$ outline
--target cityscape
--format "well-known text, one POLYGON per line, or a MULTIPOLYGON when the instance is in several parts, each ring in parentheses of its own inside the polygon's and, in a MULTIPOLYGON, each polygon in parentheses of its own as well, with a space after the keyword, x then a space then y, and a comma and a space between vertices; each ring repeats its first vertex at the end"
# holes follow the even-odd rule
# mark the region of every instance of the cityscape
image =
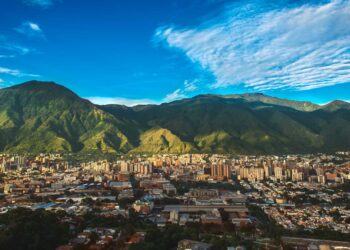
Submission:
POLYGON ((350 246, 350 212, 349 208, 350 152, 338 152, 331 154, 244 156, 196 154, 184 154, 180 155, 164 154, 144 155, 140 154, 120 156, 113 160, 100 160, 78 161, 74 159, 67 160, 65 155, 55 154, 22 155, 14 154, 0 154, 1 187, 4 191, 1 197, 1 214, 8 214, 35 213, 39 211, 53 213, 58 217, 61 230, 57 229, 55 242, 41 242, 51 247, 56 243, 56 249, 190 249, 249 249, 255 247, 262 249, 296 249, 345 249, 350 246), (154 242, 161 234, 161 238, 154 242))
POLYGON ((350 250, 350 0, 37 0, 0 0, 0 250, 350 250))

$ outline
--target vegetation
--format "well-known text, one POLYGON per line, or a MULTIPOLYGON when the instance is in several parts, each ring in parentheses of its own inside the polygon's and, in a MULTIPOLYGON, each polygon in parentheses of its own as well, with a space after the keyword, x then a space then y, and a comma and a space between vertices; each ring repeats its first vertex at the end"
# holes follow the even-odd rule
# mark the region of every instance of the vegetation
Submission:
POLYGON ((19 208, 18 209, 12 210, 0 216, 0 249, 27 250, 39 250, 54 249, 58 246, 67 242, 69 238, 69 234, 68 226, 60 222, 60 215, 42 210, 37 210, 33 211, 29 209, 19 208))
POLYGON ((171 182, 176 188, 179 195, 182 195, 188 192, 192 188, 212 189, 224 190, 233 191, 243 191, 242 185, 241 187, 238 182, 233 184, 220 182, 214 183, 212 183, 204 181, 188 182, 182 181, 171 181, 171 182))
MULTIPOLYGON (((219 226, 215 225, 201 225, 197 223, 189 223, 185 226, 181 226, 173 224, 167 224, 164 229, 160 229, 155 227, 146 229, 147 233, 146 235, 145 242, 131 245, 129 249, 133 250, 142 249, 162 250, 165 249, 176 249, 177 244, 180 240, 187 239, 201 241, 209 243, 213 245, 212 249, 223 250, 230 246, 238 245, 243 243, 247 244, 242 237, 231 233, 223 233, 223 230, 216 231, 219 226)), ((252 243, 250 241, 250 246, 252 243)))
POLYGON ((303 228, 300 229, 296 231, 282 230, 283 237, 284 236, 298 237, 305 238, 312 238, 326 240, 331 240, 344 241, 349 242, 350 240, 350 234, 346 234, 332 230, 328 228, 321 225, 316 229, 312 231, 303 230, 303 228))
POLYGON ((89 102, 80 98, 72 92, 62 86, 52 83, 42 83, 33 81, 12 87, 0 90, 0 126, 0 150, 14 152, 84 152, 126 152, 132 148, 131 143, 128 138, 119 127, 123 123, 113 116, 107 113, 102 111, 89 102))
POLYGON ((0 151, 15 152, 79 152, 83 154, 96 153, 111 154, 132 152, 153 153, 179 153, 196 152, 219 153, 264 154, 301 153, 343 150, 350 148, 350 105, 345 102, 337 101, 321 106, 310 103, 285 100, 258 94, 234 95, 223 96, 217 95, 204 95, 160 105, 150 105, 131 107, 116 105, 97 106, 83 99, 64 87, 51 82, 41 82, 33 81, 0 90, 0 151))
MULTIPOLYGON (((298 237, 305 238, 311 238, 327 240, 349 241, 350 235, 335 231, 328 228, 322 225, 317 228, 313 230, 305 230, 302 226, 296 230, 289 230, 285 229, 281 226, 276 224, 274 220, 266 215, 260 207, 252 205, 248 206, 251 216, 252 216, 258 219, 259 223, 256 227, 264 232, 265 236, 269 237, 279 243, 282 236, 298 237)), ((334 211, 331 215, 337 219, 340 219, 339 211, 334 211)))

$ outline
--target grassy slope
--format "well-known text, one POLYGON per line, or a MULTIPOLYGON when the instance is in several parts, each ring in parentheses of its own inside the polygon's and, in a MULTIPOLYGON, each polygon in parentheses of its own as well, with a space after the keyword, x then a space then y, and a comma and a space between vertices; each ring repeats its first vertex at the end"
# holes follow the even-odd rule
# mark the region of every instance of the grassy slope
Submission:
POLYGON ((350 148, 349 131, 350 110, 340 109, 330 112, 319 107, 313 111, 306 112, 297 110, 293 108, 260 102, 250 101, 234 98, 223 98, 216 96, 200 96, 162 105, 139 109, 139 108, 130 109, 134 120, 148 128, 157 127, 169 130, 183 142, 190 143, 195 151, 208 152, 257 153, 282 153, 330 151, 350 148))
POLYGON ((134 152, 165 153, 206 152, 255 154, 260 153, 297 153, 323 151, 348 150, 350 146, 350 104, 338 101, 322 106, 304 102, 289 101, 258 94, 224 96, 204 95, 160 105, 140 106, 132 108, 118 105, 96 106, 81 98, 62 86, 52 83, 29 82, 21 85, 0 90, 0 151, 11 151, 50 152, 54 151, 87 152, 95 151, 110 152, 134 152))
POLYGON ((0 149, 4 151, 14 151, 18 152, 25 151, 39 152, 52 151, 95 151, 114 152, 119 151, 126 152, 133 147, 130 143, 127 138, 118 128, 121 123, 117 118, 97 108, 91 103, 80 98, 70 91, 62 86, 51 83, 45 83, 32 82, 6 89, 0 90, 0 99, 5 101, 0 103, 0 136, 1 140, 0 149))

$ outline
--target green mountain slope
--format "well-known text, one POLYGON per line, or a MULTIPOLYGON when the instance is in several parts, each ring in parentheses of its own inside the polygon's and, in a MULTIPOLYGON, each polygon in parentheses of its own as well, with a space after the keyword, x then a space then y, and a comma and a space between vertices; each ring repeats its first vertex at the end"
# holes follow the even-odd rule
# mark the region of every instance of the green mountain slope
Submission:
POLYGON ((64 87, 50 82, 45 83, 33 81, 9 88, 0 90, 0 151, 27 152, 68 151, 72 152, 83 151, 126 152, 132 148, 132 144, 124 133, 118 128, 124 124, 110 114, 99 109, 89 102, 80 98, 72 92, 64 87))
POLYGON ((140 145, 130 152, 153 153, 187 153, 193 151, 193 146, 189 143, 183 141, 167 129, 155 127, 140 134, 140 145))
POLYGON ((337 101, 321 106, 307 102, 290 101, 258 94, 226 95, 204 95, 164 104, 127 107, 120 105, 111 105, 99 106, 82 99, 66 88, 51 82, 39 82, 33 81, 12 87, 0 90, 0 151, 19 152, 58 152, 62 151, 73 152, 109 152, 182 153, 193 152, 255 154, 264 153, 300 153, 343 150, 350 150, 350 103, 337 101))
POLYGON ((271 101, 277 99, 264 96, 260 102, 261 94, 255 95, 249 94, 234 98, 225 96, 209 95, 203 95, 170 103, 130 108, 122 107, 116 105, 104 107, 115 115, 126 116, 133 120, 140 128, 147 129, 159 127, 169 130, 183 142, 189 143, 193 146, 192 151, 214 153, 242 153, 246 154, 257 153, 288 153, 329 151, 342 150, 349 150, 350 146, 350 110, 342 106, 329 110, 328 106, 306 104, 308 111, 302 111, 300 107, 305 107, 305 103, 300 103, 293 101, 282 103, 283 99, 278 99, 279 106, 271 101))
POLYGON ((269 105, 274 105, 292 108, 301 111, 314 111, 320 108, 320 106, 316 104, 314 104, 310 102, 301 101, 297 101, 282 99, 265 95, 260 93, 253 93, 251 94, 245 94, 227 95, 221 96, 224 98, 234 99, 238 99, 242 100, 247 103, 257 103, 269 105))

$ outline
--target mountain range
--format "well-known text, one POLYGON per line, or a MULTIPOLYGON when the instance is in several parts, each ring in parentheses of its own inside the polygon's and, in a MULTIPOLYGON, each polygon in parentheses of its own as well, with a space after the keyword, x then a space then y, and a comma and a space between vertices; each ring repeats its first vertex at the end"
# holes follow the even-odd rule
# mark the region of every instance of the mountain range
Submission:
POLYGON ((341 150, 350 150, 350 103, 337 100, 324 105, 319 105, 308 102, 286 100, 261 94, 213 95, 203 95, 158 105, 142 105, 131 107, 120 105, 96 105, 82 98, 63 86, 52 82, 31 81, 0 90, 0 152, 51 152, 156 153, 186 153, 190 152, 248 154, 272 154, 330 152, 341 150))

